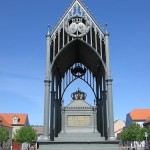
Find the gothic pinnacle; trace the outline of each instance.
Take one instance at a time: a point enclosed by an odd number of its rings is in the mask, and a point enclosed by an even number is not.
[[[108,24],[107,23],[105,24],[106,30],[106,34],[108,34]]]
[[[47,35],[50,35],[50,25],[48,23],[48,31]]]

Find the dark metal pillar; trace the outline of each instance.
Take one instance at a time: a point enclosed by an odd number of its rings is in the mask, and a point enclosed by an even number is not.
[[[54,73],[52,70],[52,81],[51,94],[51,111],[50,124],[50,140],[53,141],[54,141],[54,104],[55,98],[54,85]]]
[[[58,122],[59,116],[58,118],[59,114],[59,105],[58,92],[58,84],[56,80],[56,93],[55,106],[55,137],[58,137],[58,128],[59,124],[58,126]]]
[[[62,107],[61,103],[62,99],[61,93],[62,95],[61,90],[61,84],[62,82],[60,80],[59,89],[59,104],[58,108],[59,106],[58,111],[59,109],[58,114],[59,112],[58,119],[58,124],[59,128],[58,132],[60,133],[61,129],[61,105]]]
[[[103,118],[103,103],[102,90],[103,86],[102,85],[102,77],[101,75],[100,82],[100,121],[101,119],[100,125],[101,129],[100,127],[101,133],[102,138],[104,135],[104,131],[103,133],[104,128],[103,121],[104,123]]]
[[[108,137],[108,131],[107,118],[107,103],[106,99],[107,101],[106,94],[108,92],[104,91],[103,92],[103,110],[104,114],[103,112],[104,116],[104,124],[103,122],[104,126],[104,130],[103,128],[104,132],[104,136],[106,140]]]
[[[97,114],[97,129],[100,133],[100,111],[99,107],[100,103],[99,100],[100,102],[99,93],[99,88],[98,79],[96,79],[96,93],[97,97],[96,100]]]

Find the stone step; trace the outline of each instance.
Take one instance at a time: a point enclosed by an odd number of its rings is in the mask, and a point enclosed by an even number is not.
[[[61,142],[64,141],[62,142],[66,141],[64,142],[68,141],[71,142],[69,141],[76,142],[91,142],[95,141],[96,142],[101,141],[105,141],[105,138],[103,137],[101,137],[100,133],[60,133],[58,137],[55,137],[55,141]]]
[[[115,141],[109,142],[110,141],[106,141],[104,142],[88,142],[90,143],[84,142],[86,143],[78,142],[63,142],[65,143],[61,142],[62,143],[58,142],[40,142],[38,143],[39,147],[39,149],[37,150],[119,150],[119,141]]]
[[[92,137],[90,136],[95,137],[101,137],[101,134],[99,133],[61,133],[57,136],[60,137]]]
[[[55,138],[55,142],[96,142],[103,141],[106,139],[102,137],[100,138],[101,137],[97,138],[94,138],[82,137],[83,138],[79,137],[81,138],[75,137],[70,138],[68,137],[69,138],[66,137],[64,138]]]

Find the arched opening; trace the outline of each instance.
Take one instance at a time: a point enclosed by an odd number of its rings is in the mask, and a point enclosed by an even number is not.
[[[82,89],[80,90],[84,92],[87,94],[86,101],[87,102],[93,106],[94,106],[94,102],[95,96],[93,93],[93,92],[89,86],[89,85],[86,84],[83,80],[79,79],[76,80],[70,84],[66,90],[62,99],[64,100],[64,104],[65,106],[67,105],[72,101],[71,94],[77,90],[78,88]]]
[[[106,96],[104,95],[104,91],[106,91],[105,80],[106,67],[104,62],[100,56],[98,52],[97,52],[87,43],[86,42],[79,39],[74,39],[60,50],[57,54],[52,64],[52,88],[51,97],[55,102],[51,101],[51,126],[53,126],[53,128],[51,128],[51,137],[53,137],[55,131],[55,137],[58,137],[58,134],[62,132],[70,132],[74,130],[73,126],[71,130],[66,122],[66,117],[62,116],[62,114],[66,113],[67,109],[64,105],[64,101],[63,101],[62,97],[67,88],[72,87],[73,83],[75,82],[77,86],[75,89],[80,88],[79,83],[83,83],[84,80],[84,85],[88,86],[90,87],[92,92],[88,92],[87,94],[91,93],[90,95],[93,93],[94,96],[89,99],[93,106],[88,106],[92,115],[94,112],[94,116],[91,115],[89,116],[90,124],[87,124],[91,127],[88,129],[86,125],[85,129],[95,133],[99,132],[101,136],[106,138],[107,136],[107,129],[106,120],[107,122],[106,113],[107,113],[106,106]],[[77,71],[80,67],[80,70],[84,69],[81,67],[84,67],[86,71],[85,70],[85,74],[80,77],[78,76],[74,77],[75,75],[71,72],[72,68],[76,69]],[[67,104],[65,98],[67,97],[64,98],[65,102],[65,106]],[[53,123],[53,119],[55,120],[55,124]],[[82,89],[80,89],[84,92],[87,92]],[[55,113],[53,113],[54,109],[55,106]],[[76,117],[80,116],[80,114],[79,113]],[[72,93],[66,92],[70,95]],[[78,104],[77,110],[80,106]],[[69,98],[70,98],[70,96],[66,96]],[[82,114],[81,116],[84,118]],[[83,126],[82,129],[84,129]]]
[[[106,67],[104,62],[100,56],[98,52],[97,52],[87,43],[86,42],[79,39],[76,39],[72,41],[60,50],[60,51],[56,56],[52,64],[52,70],[54,69],[60,75],[58,76],[63,76],[66,71],[75,63],[81,63],[85,65],[95,76],[99,74],[101,70],[101,72],[106,72]]]

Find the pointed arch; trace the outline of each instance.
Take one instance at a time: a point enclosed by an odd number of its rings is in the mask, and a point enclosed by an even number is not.
[[[85,80],[81,78],[76,78],[74,79],[67,85],[62,94],[62,98],[63,97],[65,92],[70,85],[75,81],[78,79],[84,81],[90,88],[93,92],[96,100],[97,95],[96,94],[96,93],[91,85]]]
[[[64,75],[64,74],[74,63],[79,62],[83,64],[96,76],[97,76],[100,70],[106,72],[106,67],[102,59],[98,53],[87,43],[82,40],[78,39],[76,39],[72,41],[63,48],[60,51],[56,56],[55,59],[54,58],[51,68],[52,66],[52,70],[55,68],[61,77],[62,76]]]

